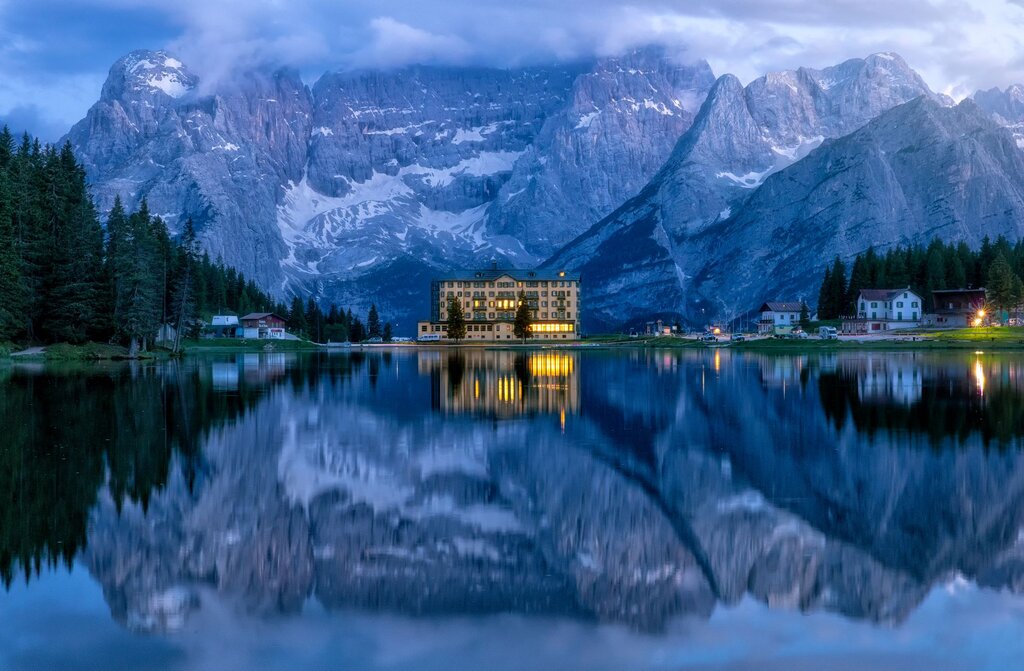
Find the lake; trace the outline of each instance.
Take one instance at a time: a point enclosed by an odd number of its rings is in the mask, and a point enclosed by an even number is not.
[[[342,353],[211,355],[151,364],[0,364],[0,577],[0,670],[483,669],[1014,669],[1024,652],[1024,393],[1024,356],[976,352],[858,352],[774,355],[713,350],[405,350]]]

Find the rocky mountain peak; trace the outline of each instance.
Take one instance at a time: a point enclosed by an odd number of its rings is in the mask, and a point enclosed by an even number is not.
[[[136,50],[118,60],[111,69],[101,95],[105,99],[121,99],[142,96],[164,96],[174,99],[182,98],[197,88],[199,80],[182,62],[166,51]]]

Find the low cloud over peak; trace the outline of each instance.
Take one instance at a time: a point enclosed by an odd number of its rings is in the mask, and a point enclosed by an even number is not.
[[[546,0],[396,0],[385,4],[372,0],[184,0],[174,3],[145,0],[0,0],[0,116],[35,105],[38,117],[67,126],[81,116],[97,95],[107,69],[119,56],[135,48],[170,48],[207,81],[214,81],[240,66],[279,64],[295,66],[312,78],[323,71],[343,68],[392,67],[413,63],[510,66],[615,54],[643,44],[659,44],[685,51],[690,59],[706,58],[718,73],[732,72],[745,82],[767,71],[805,66],[821,67],[880,51],[898,51],[937,90],[961,97],[975,90],[1024,81],[1024,7],[1018,0],[711,0],[565,0],[556,4]],[[41,126],[31,130],[53,133]]]

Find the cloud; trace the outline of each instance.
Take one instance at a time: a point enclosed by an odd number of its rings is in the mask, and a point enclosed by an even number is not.
[[[27,105],[17,105],[4,112],[0,112],[0,127],[6,126],[17,136],[27,132],[45,142],[56,143],[68,129],[65,121],[53,118],[37,105],[29,104]]]
[[[352,60],[353,64],[366,67],[391,67],[413,63],[460,63],[465,61],[471,53],[471,47],[462,39],[451,35],[438,35],[406,24],[389,17],[377,17],[370,22],[370,29],[373,35],[371,42],[363,49],[357,51]]]
[[[16,105],[37,105],[52,119],[78,118],[96,97],[106,68],[119,56],[134,48],[170,48],[210,83],[238,68],[261,64],[286,64],[299,68],[309,80],[326,70],[355,67],[394,67],[416,62],[510,66],[572,60],[616,53],[651,42],[709,60],[716,73],[732,72],[745,82],[767,71],[803,66],[822,67],[878,51],[899,51],[936,90],[962,95],[978,89],[1024,82],[1024,2],[1018,0],[617,0],[388,0],[177,0],[0,0],[0,114]],[[75,99],[58,91],[67,81],[94,81],[94,89]]]

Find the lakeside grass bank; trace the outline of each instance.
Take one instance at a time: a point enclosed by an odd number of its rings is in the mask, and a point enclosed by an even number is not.
[[[644,336],[635,338],[617,334],[596,335],[580,341],[563,342],[531,340],[511,342],[415,343],[356,344],[349,347],[329,347],[308,341],[238,339],[186,340],[181,343],[185,355],[229,353],[308,352],[367,352],[377,350],[455,350],[459,349],[522,350],[669,349],[673,350],[726,348],[737,351],[792,353],[871,350],[880,351],[929,350],[973,350],[1024,351],[1024,327],[986,327],[938,331],[924,329],[865,339],[822,340],[814,337],[803,340],[764,338],[735,343],[725,339],[715,343],[704,343],[694,339],[669,336]],[[58,344],[26,349],[10,343],[0,343],[0,361],[104,361],[129,360],[127,347],[105,343]],[[139,353],[136,359],[149,360],[165,359],[172,356],[169,350],[161,348],[154,351]]]

